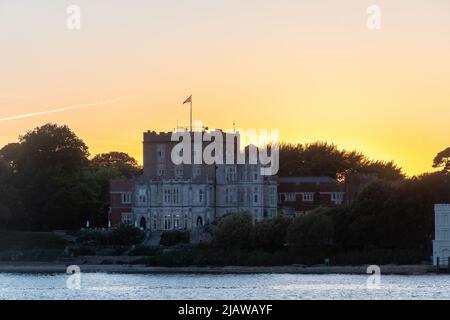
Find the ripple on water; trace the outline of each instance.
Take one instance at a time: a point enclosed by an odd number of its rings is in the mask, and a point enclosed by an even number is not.
[[[67,289],[66,284],[68,276],[63,274],[0,274],[0,299],[139,299],[157,299],[161,300],[178,299],[313,299],[450,299],[450,277],[443,275],[398,276],[392,275],[382,276],[380,288],[370,290],[366,286],[367,276],[361,275],[305,275],[283,274],[248,274],[244,275],[228,274],[223,275],[173,274],[157,274],[147,275],[92,273],[81,274],[81,290]]]

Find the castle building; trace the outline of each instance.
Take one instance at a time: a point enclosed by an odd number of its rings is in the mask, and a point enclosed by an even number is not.
[[[215,219],[228,213],[243,212],[251,213],[255,222],[268,218],[276,217],[277,211],[277,189],[276,176],[262,176],[261,171],[261,164],[235,164],[220,163],[208,164],[202,162],[198,164],[175,164],[171,158],[172,150],[178,142],[171,139],[172,132],[157,133],[153,131],[148,131],[144,133],[143,150],[143,175],[130,180],[122,181],[111,181],[110,188],[111,197],[110,220],[113,226],[123,223],[137,226],[145,230],[158,231],[182,229],[189,230],[209,224]],[[238,134],[234,134],[233,139],[228,145],[232,145],[235,153],[240,150]],[[230,137],[221,132],[225,145]],[[201,153],[205,150],[207,143],[201,142]],[[193,146],[192,155],[200,151]]]
[[[435,209],[435,239],[433,242],[433,262],[436,266],[439,257],[439,265],[448,265],[450,256],[450,204],[435,204],[434,211]]]

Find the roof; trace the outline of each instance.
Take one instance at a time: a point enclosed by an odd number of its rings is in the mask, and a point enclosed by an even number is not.
[[[110,192],[131,192],[134,183],[135,182],[131,179],[127,180],[111,180],[110,183]]]
[[[278,177],[278,182],[281,183],[292,183],[298,184],[313,183],[317,184],[328,183],[334,184],[338,183],[337,180],[328,176],[304,176],[302,177]]]

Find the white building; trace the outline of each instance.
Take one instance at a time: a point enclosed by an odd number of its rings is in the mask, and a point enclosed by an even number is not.
[[[434,211],[435,209],[435,239],[433,242],[433,264],[436,265],[439,257],[439,265],[448,265],[449,260],[450,256],[450,204],[435,204]]]

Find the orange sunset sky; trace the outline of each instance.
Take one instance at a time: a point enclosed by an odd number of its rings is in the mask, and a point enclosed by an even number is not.
[[[239,128],[277,128],[283,141],[305,143],[320,140],[335,143],[341,148],[358,150],[377,160],[393,160],[410,175],[432,170],[431,163],[435,154],[450,145],[450,2],[446,0],[400,0],[378,1],[350,0],[157,0],[71,0],[0,0],[0,146],[17,141],[18,135],[47,122],[69,125],[89,146],[91,154],[116,150],[128,152],[141,162],[142,132],[147,130],[166,131],[189,122],[189,108],[180,103],[192,93],[194,98],[194,118],[213,128],[231,129],[234,120]],[[366,8],[372,4],[379,4],[382,15],[382,30],[368,30]],[[68,30],[66,7],[76,3],[81,9],[81,30]],[[82,108],[18,119],[4,118],[85,104],[92,104]],[[132,98],[96,105],[95,102],[122,97]]]

